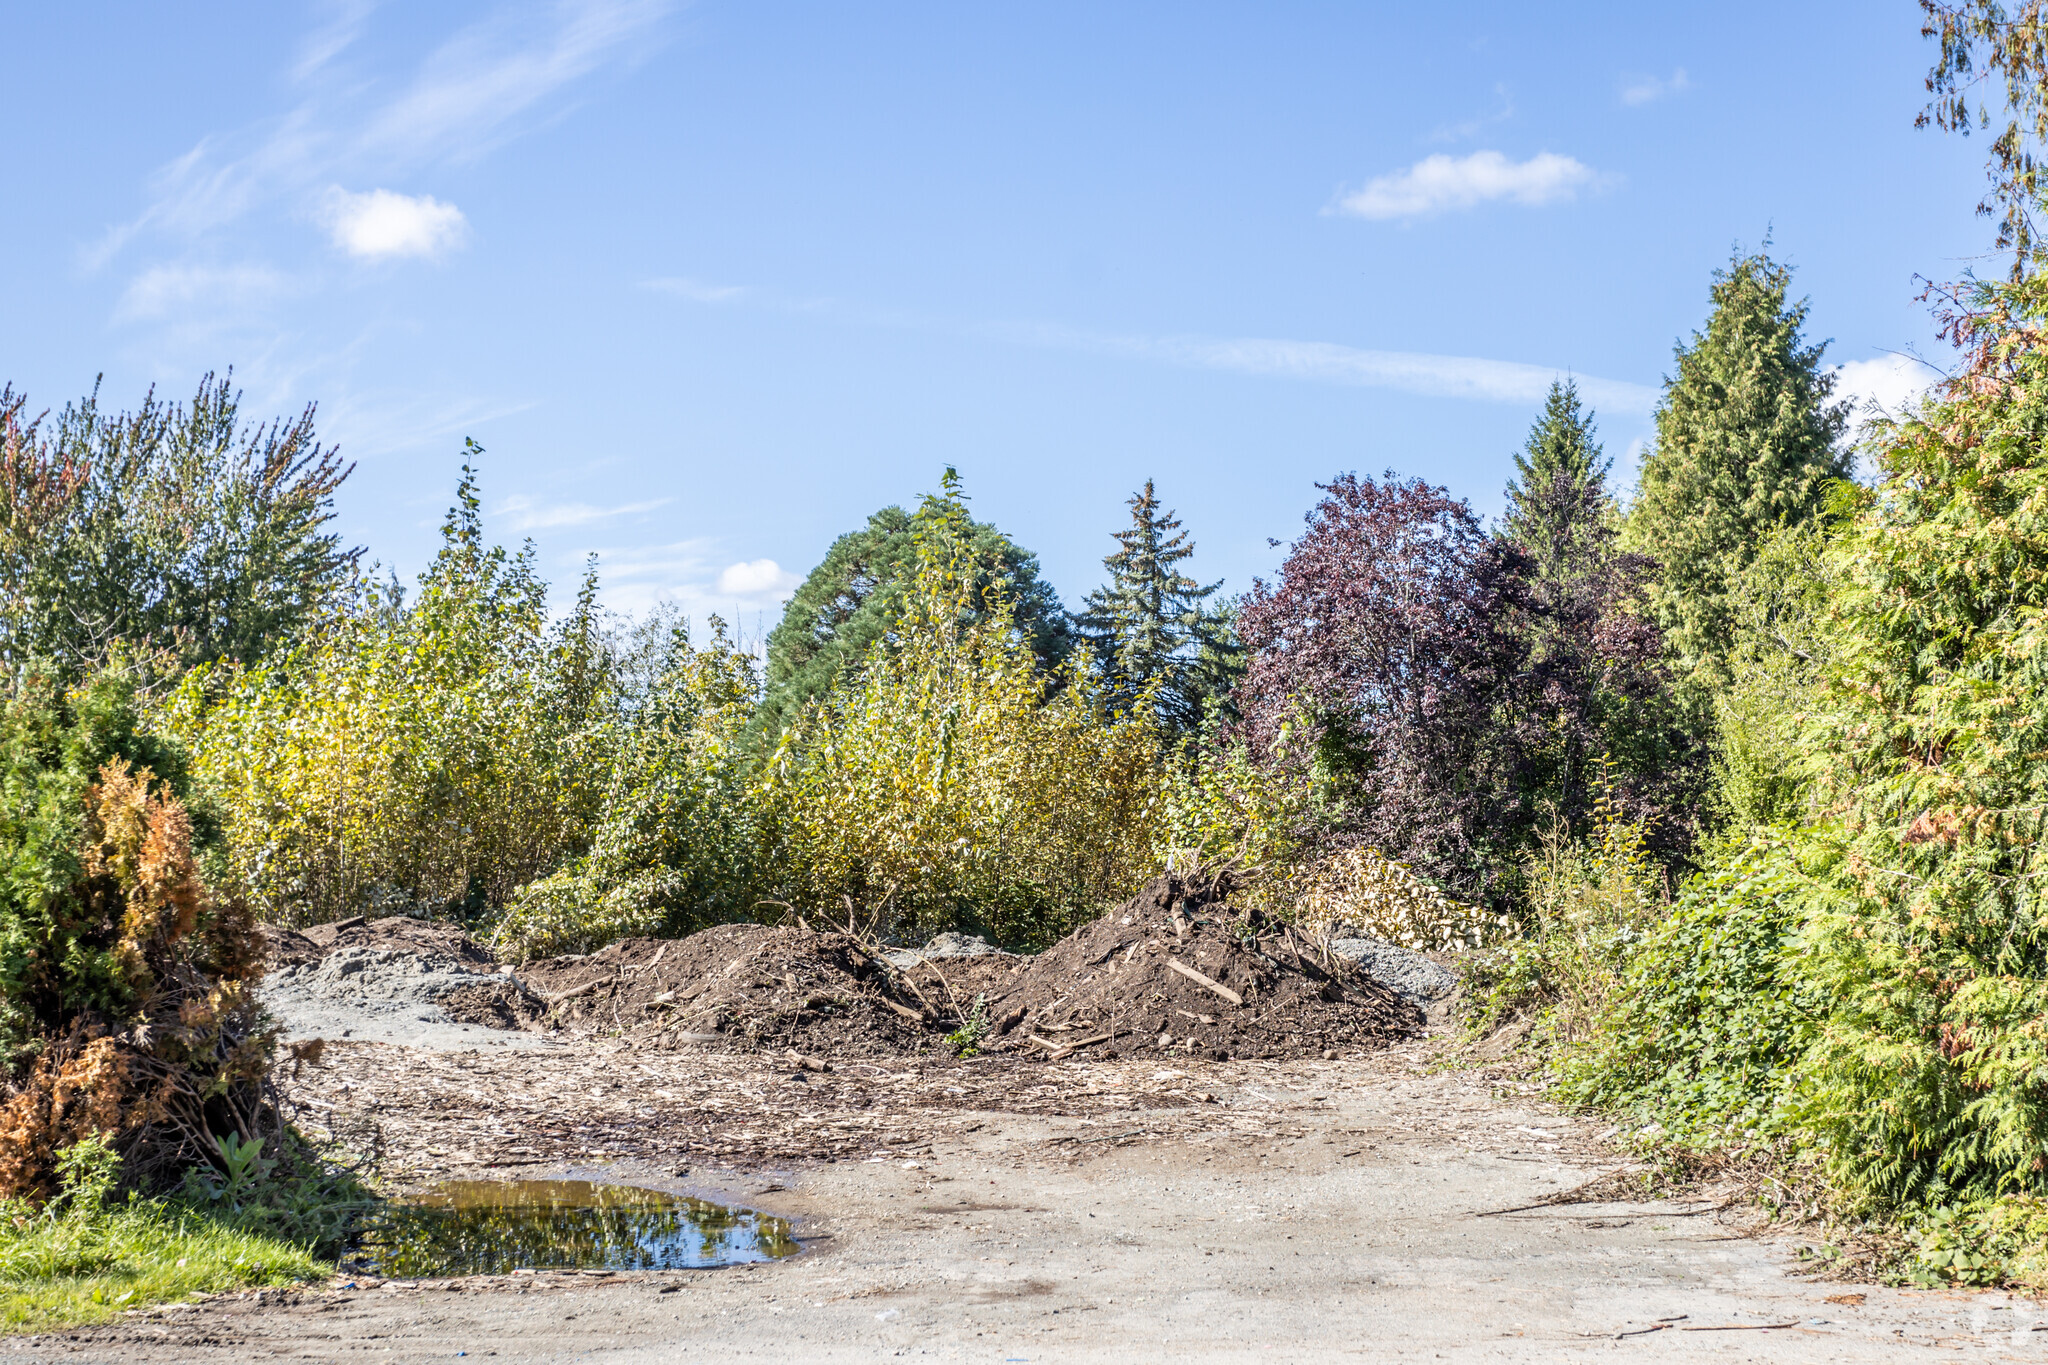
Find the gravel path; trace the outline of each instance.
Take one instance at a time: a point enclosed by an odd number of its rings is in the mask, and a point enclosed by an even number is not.
[[[623,1154],[594,1165],[551,1159],[517,1173],[586,1175],[685,1190],[790,1216],[811,1249],[790,1261],[746,1269],[600,1278],[561,1274],[240,1297],[127,1318],[114,1328],[3,1344],[16,1359],[112,1362],[446,1360],[460,1355],[503,1362],[865,1361],[904,1357],[963,1362],[1253,1360],[1860,1360],[2041,1359],[2048,1319],[2040,1305],[1998,1294],[1916,1292],[1798,1279],[1793,1247],[1740,1236],[1700,1203],[1530,1205],[1618,1169],[1592,1128],[1419,1044],[1363,1062],[1217,1065],[1161,1082],[1126,1065],[1043,1066],[1042,1106],[1033,1113],[984,1107],[1001,1096],[965,1086],[946,1122],[921,1123],[919,1150],[807,1163],[775,1162],[767,1151],[691,1169]],[[332,1080],[363,1095],[371,1115],[395,1105],[411,1057],[452,1098],[469,1066],[481,1092],[512,1058],[371,1046],[344,1050],[336,1067],[378,1055],[384,1082]],[[608,1103],[630,1110],[634,1087],[655,1084],[619,1054],[520,1058],[521,1083],[541,1089],[597,1070],[620,1080]],[[433,1174],[437,1141],[453,1152],[460,1107],[442,1102],[446,1131],[435,1129],[428,1104],[393,1122],[394,1161]],[[785,1099],[766,1060],[723,1057],[702,1079],[760,1094],[762,1114],[802,1122],[804,1101]],[[861,1109],[886,1125],[900,1102],[929,1115],[950,1084],[935,1073],[903,1091],[876,1082]],[[664,1087],[681,1103],[692,1094],[688,1057],[667,1057]],[[1163,1109],[1134,1093],[1150,1085],[1184,1092]],[[656,1128],[685,1118],[668,1109],[646,1112]]]

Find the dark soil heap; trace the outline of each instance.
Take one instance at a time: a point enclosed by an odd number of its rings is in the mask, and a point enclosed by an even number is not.
[[[1420,1030],[1423,1014],[1341,957],[1326,954],[1282,922],[1227,906],[1228,883],[1168,876],[1158,878],[1130,901],[1067,937],[987,996],[981,1008],[990,1030],[979,1045],[985,1051],[1024,1050],[1056,1057],[1087,1049],[1086,1056],[1155,1049],[1160,1055],[1200,1055],[1215,1059],[1308,1057],[1383,1046]]]
[[[636,1033],[649,1043],[675,1045],[721,1042],[751,1051],[795,1051],[810,1057],[902,1055],[941,1047],[944,1028],[854,937],[790,927],[738,924],[713,927],[680,940],[627,939],[588,956],[538,961],[521,970],[522,981],[550,1008],[553,1018],[572,1027]]]

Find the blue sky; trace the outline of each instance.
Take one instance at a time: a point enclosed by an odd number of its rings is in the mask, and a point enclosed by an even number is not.
[[[1196,571],[1239,589],[1276,566],[1322,478],[1391,468],[1446,484],[1489,515],[1551,375],[1579,375],[1625,480],[1676,340],[1703,320],[1709,272],[1768,231],[1813,303],[1812,327],[1858,390],[1895,398],[1914,383],[1910,352],[1945,365],[1913,280],[1981,266],[1991,227],[1975,217],[1984,145],[1912,128],[1929,56],[1912,3],[1516,4],[823,4],[567,0],[563,3],[20,6],[1,100],[16,187],[0,235],[11,325],[0,376],[52,408],[104,377],[104,400],[131,405],[150,384],[184,397],[204,371],[232,366],[255,416],[320,404],[322,434],[359,463],[338,501],[342,531],[408,575],[430,556],[468,434],[480,440],[490,527],[509,542],[530,535],[558,583],[599,552],[612,605],[635,611],[662,597],[760,629],[834,536],[960,468],[976,509],[1036,552],[1070,604],[1094,584],[1130,491],[1149,476],[1197,538]]]

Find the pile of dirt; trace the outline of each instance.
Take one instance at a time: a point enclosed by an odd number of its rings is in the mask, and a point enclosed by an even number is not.
[[[737,924],[713,927],[680,940],[627,939],[591,955],[542,960],[521,968],[520,977],[550,1010],[550,1018],[579,1030],[639,1035],[646,1044],[676,1046],[721,1043],[747,1051],[793,1051],[808,1057],[910,1055],[939,1048],[946,1027],[891,970],[852,936],[781,926]]]
[[[721,925],[679,940],[627,939],[593,954],[541,960],[513,973],[454,927],[398,917],[271,933],[274,968],[264,994],[295,1035],[405,1041],[422,1028],[555,1031],[630,1037],[643,1046],[721,1048],[810,1058],[951,1055],[964,1040],[979,1050],[1039,1058],[1132,1054],[1229,1059],[1334,1056],[1411,1037],[1424,1024],[1417,993],[1391,988],[1347,956],[1320,948],[1281,922],[1229,906],[1229,882],[1168,876],[1036,957],[1010,954],[957,934],[915,951],[878,949],[846,934],[755,924]]]
[[[1069,936],[988,991],[980,1007],[989,1030],[979,1045],[983,1051],[1031,1051],[1058,1058],[1085,1049],[1094,1056],[1144,1049],[1166,1056],[1199,1055],[1217,1059],[1322,1057],[1391,1044],[1420,1030],[1423,1012],[1339,955],[1325,953],[1283,923],[1227,905],[1229,884],[1164,875],[1127,903]]]

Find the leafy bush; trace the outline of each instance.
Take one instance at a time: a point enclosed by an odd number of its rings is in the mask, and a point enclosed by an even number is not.
[[[394,592],[372,592],[361,609],[337,618],[283,659],[247,671],[232,666],[195,670],[167,710],[166,725],[193,751],[196,775],[227,823],[227,853],[222,871],[267,919],[292,925],[368,913],[452,914],[481,919],[505,907],[519,888],[586,851],[598,817],[618,736],[616,686],[588,576],[574,612],[552,629],[530,551],[515,557],[483,543],[474,473],[466,466],[456,503],[443,526],[443,545],[410,605]]]
[[[1672,910],[1630,954],[1582,1049],[1563,1058],[1561,1094],[1572,1102],[1625,1111],[1654,1121],[1681,1143],[1706,1147],[1773,1137],[1796,1121],[1796,1067],[1810,1044],[1825,1002],[1799,968],[1797,906],[1807,890],[1783,840],[1759,839],[1745,846],[1716,851],[1707,872],[1687,886]]]
[[[294,420],[246,428],[230,380],[202,379],[189,406],[160,402],[152,392],[133,413],[103,414],[95,394],[65,408],[46,430],[41,419],[23,420],[26,397],[0,388],[0,657],[18,665],[34,656],[77,670],[102,662],[113,648],[162,652],[183,666],[226,658],[249,662],[296,635],[347,591],[359,556],[328,531],[333,495],[350,472],[332,449],[319,446],[310,407]]]
[[[695,650],[681,626],[671,630],[659,671],[641,695],[629,697],[591,849],[567,866],[520,889],[494,932],[500,950],[528,955],[588,950],[626,935],[676,935],[751,915],[758,901],[760,831],[745,736],[757,688],[751,660],[728,641],[722,622],[713,616],[709,646]]]
[[[776,897],[809,914],[868,923],[887,934],[920,935],[951,927],[977,928],[1019,945],[1049,941],[1088,914],[1132,891],[1153,868],[1161,815],[1162,746],[1153,710],[1110,715],[1083,650],[1051,678],[1041,671],[1001,589],[980,586],[963,500],[950,476],[944,494],[928,498],[918,518],[918,567],[899,618],[853,672],[785,733],[766,766],[760,798]]]
[[[1663,916],[1660,868],[1649,855],[1645,828],[1604,794],[1596,805],[1594,838],[1575,842],[1555,820],[1524,860],[1523,877],[1531,907],[1526,933],[1476,970],[1474,1012],[1478,1023],[1491,1026],[1528,1015],[1547,1042],[1572,1043],[1593,1032],[1597,1012],[1610,995],[1645,936]]]

